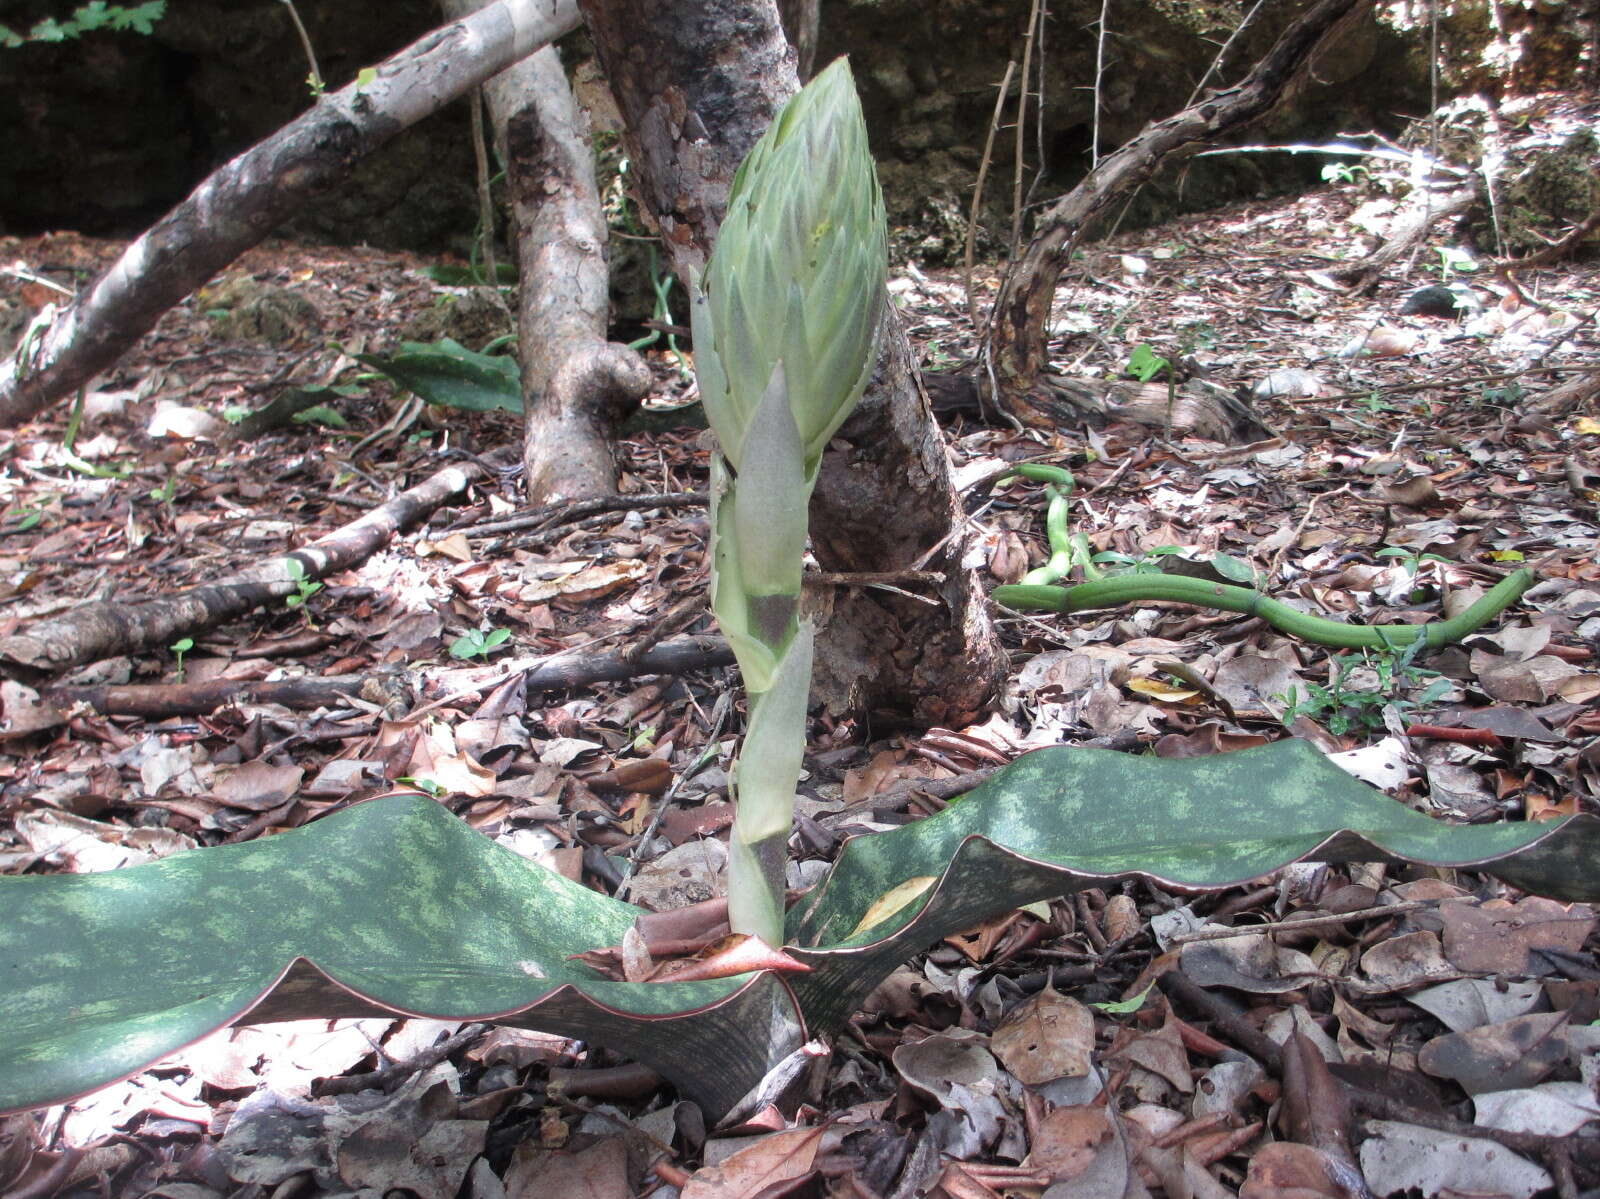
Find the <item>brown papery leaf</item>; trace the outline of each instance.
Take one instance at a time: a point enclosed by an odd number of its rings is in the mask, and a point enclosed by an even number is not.
[[[1088,1072],[1094,1041],[1093,1015],[1086,1006],[1048,986],[1017,1007],[996,1030],[991,1039],[991,1049],[1012,1075],[1026,1085],[1036,1085],[1064,1077],[1081,1077]]]

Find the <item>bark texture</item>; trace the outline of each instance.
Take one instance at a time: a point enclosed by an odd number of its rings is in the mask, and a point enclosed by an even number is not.
[[[342,697],[355,695],[384,704],[397,697],[408,711],[412,700],[445,690],[445,678],[451,687],[460,688],[461,665],[454,663],[438,672],[444,679],[434,681],[410,667],[391,671],[333,676],[304,676],[275,680],[219,679],[199,683],[57,687],[45,692],[47,702],[63,707],[82,702],[107,715],[135,715],[155,719],[178,715],[203,715],[233,703],[273,703],[299,711],[335,703]],[[646,675],[673,675],[732,664],[735,657],[721,637],[684,637],[652,647],[632,662],[625,655],[561,653],[521,663],[498,664],[486,671],[485,692],[520,673],[525,692],[559,691]]]
[[[782,27],[787,39],[795,51],[797,75],[802,82],[809,80],[815,72],[815,60],[820,27],[820,0],[777,0]]]
[[[574,0],[499,0],[477,14],[434,32],[377,66],[374,78],[328,94],[296,121],[211,174],[189,197],[142,236],[37,336],[0,363],[0,426],[11,426],[29,419],[112,364],[171,307],[294,214],[307,199],[344,178],[353,163],[401,131],[577,25]]]
[[[291,553],[265,561],[226,580],[143,601],[100,601],[84,604],[57,617],[36,622],[0,640],[0,672],[29,679],[113,656],[166,647],[176,637],[227,622],[259,606],[277,602],[299,591],[298,578],[313,581],[361,563],[400,532],[415,525],[484,474],[482,468],[472,463],[445,468],[362,517]]]
[[[950,482],[942,436],[931,416],[904,333],[891,318],[872,385],[828,452],[812,504],[813,545],[824,570],[883,572],[919,567],[943,574],[929,604],[867,588],[840,589],[814,618],[819,628],[813,693],[836,712],[862,711],[923,724],[958,724],[978,712],[995,693],[1006,664],[976,579],[960,562],[964,545],[959,504]],[[687,5],[665,0],[579,0],[625,122],[625,138],[644,208],[654,213],[681,278],[702,269],[722,218],[733,172],[783,101],[798,88],[795,65],[772,0],[713,0]]]
[[[617,427],[649,389],[652,376],[639,354],[606,338],[609,321],[607,228],[600,203],[586,121],[576,104],[556,48],[548,46],[500,73],[486,85],[497,148],[508,178],[519,276],[518,348],[525,416],[523,452],[526,494],[533,505],[616,493],[617,469],[612,449]],[[460,18],[483,6],[483,0],[443,0],[446,14]]]
[[[1071,405],[1059,403],[1047,378],[1049,321],[1057,284],[1072,246],[1090,221],[1150,176],[1175,152],[1200,141],[1240,127],[1264,115],[1280,101],[1325,38],[1371,6],[1373,0],[1322,0],[1286,30],[1269,52],[1240,83],[1217,92],[1165,120],[1152,123],[1115,152],[1044,214],[1027,249],[1008,269],[995,302],[984,350],[985,376],[998,407],[1024,425],[1049,429],[1075,421]]]

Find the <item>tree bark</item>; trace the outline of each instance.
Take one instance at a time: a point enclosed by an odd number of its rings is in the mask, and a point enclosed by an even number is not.
[[[459,687],[463,668],[455,662],[446,667],[418,670],[414,667],[335,676],[304,676],[275,680],[218,679],[205,682],[174,684],[68,686],[53,688],[45,692],[45,701],[64,708],[82,702],[103,714],[136,715],[151,719],[209,714],[228,703],[274,703],[297,711],[332,704],[349,695],[384,696],[392,692],[409,701],[413,686],[418,700]],[[527,693],[567,690],[647,675],[675,675],[732,664],[735,656],[721,637],[683,637],[652,647],[633,661],[623,654],[578,654],[563,652],[515,663],[498,663],[483,672],[482,694],[520,673]]]
[[[1087,225],[1112,203],[1149,178],[1175,152],[1194,143],[1238,128],[1263,115],[1276,105],[1327,36],[1371,6],[1373,0],[1322,0],[1284,31],[1272,49],[1240,83],[1213,94],[1170,118],[1152,123],[1110,156],[1042,216],[1029,246],[1007,271],[996,299],[983,352],[983,379],[998,407],[1026,426],[1052,429],[1075,422],[1071,406],[1057,403],[1048,379],[1048,325],[1056,287],[1072,247]]]
[[[815,72],[815,58],[820,27],[820,0],[777,0],[783,30],[797,57],[796,70],[801,82],[808,81]]]
[[[486,86],[497,146],[509,183],[519,276],[518,351],[524,407],[525,491],[532,506],[616,493],[617,471],[613,448],[617,427],[649,389],[652,377],[641,356],[625,346],[607,341],[609,310],[606,224],[601,208],[588,133],[555,47],[547,47],[498,74]],[[442,0],[446,14],[460,18],[483,6],[484,0]]]
[[[373,77],[328,94],[284,129],[212,173],[193,193],[141,237],[38,335],[0,363],[0,428],[20,424],[79,387],[113,363],[179,301],[281,224],[310,198],[340,180],[359,158],[498,72],[577,26],[575,0],[499,0],[477,14],[427,35],[378,66]]]
[[[226,579],[167,595],[139,601],[99,601],[87,603],[0,639],[0,672],[29,680],[109,657],[167,647],[173,638],[215,626],[299,592],[301,580],[314,581],[361,563],[405,530],[421,522],[446,501],[482,477],[484,470],[473,462],[446,467],[354,521],[298,549],[260,563]]]
[[[922,568],[941,573],[932,605],[870,589],[847,589],[812,615],[819,627],[813,694],[836,712],[867,712],[923,724],[962,724],[991,699],[1007,667],[977,579],[960,564],[966,541],[959,503],[951,485],[942,436],[930,413],[904,331],[891,317],[872,384],[825,457],[811,509],[814,552],[825,571],[880,572]],[[664,0],[579,0],[625,122],[625,140],[644,207],[655,215],[678,275],[685,280],[703,267],[722,218],[733,173],[783,101],[798,88],[793,58],[772,0],[710,0],[690,5]]]

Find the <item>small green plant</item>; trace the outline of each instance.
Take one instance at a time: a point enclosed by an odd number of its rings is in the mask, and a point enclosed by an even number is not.
[[[30,503],[17,504],[5,510],[3,517],[8,520],[15,517],[15,522],[8,527],[7,532],[18,533],[29,531],[39,525],[48,509],[50,501],[41,500]]]
[[[449,647],[450,657],[460,660],[470,660],[476,658],[486,658],[498,648],[508,648],[507,643],[511,634],[508,628],[495,628],[487,631],[475,629],[467,631],[453,641]]]
[[[47,18],[36,23],[24,35],[0,23],[0,47],[15,48],[29,42],[57,43],[78,38],[87,33],[99,30],[134,33],[149,36],[165,12],[166,0],[155,0],[132,6],[109,4],[102,0],[92,1],[75,9],[71,17],[65,20]]]
[[[1475,271],[1478,265],[1474,257],[1469,253],[1454,247],[1440,246],[1435,248],[1440,260],[1437,268],[1441,281],[1447,281],[1456,273],[1469,273]]]
[[[1408,576],[1415,578],[1423,562],[1430,561],[1446,562],[1450,560],[1441,555],[1429,552],[1420,553],[1410,548],[1390,546],[1377,551],[1375,557],[1394,559],[1395,564],[1404,568]]]
[[[1172,364],[1167,358],[1157,355],[1148,343],[1141,343],[1134,347],[1122,372],[1144,384],[1163,372],[1170,373]]]
[[[177,483],[177,479],[174,473],[169,472],[159,487],[152,488],[147,492],[148,498],[163,505],[170,505],[175,493]]]
[[[308,578],[304,566],[299,560],[291,558],[287,560],[287,571],[290,581],[295,584],[297,591],[285,598],[285,607],[291,610],[303,609],[308,600],[319,591],[323,589],[323,583]]]
[[[1207,321],[1198,320],[1180,324],[1177,329],[1181,354],[1189,354],[1197,350],[1213,348],[1221,338],[1214,325]]]
[[[1420,668],[1414,660],[1422,642],[1416,641],[1402,649],[1335,655],[1330,661],[1331,680],[1326,687],[1308,683],[1306,698],[1301,700],[1298,687],[1291,687],[1287,693],[1274,696],[1286,705],[1282,720],[1287,727],[1298,715],[1321,721],[1335,737],[1353,732],[1365,735],[1384,730],[1384,710],[1391,707],[1402,717],[1433,704],[1450,690],[1451,684],[1437,672]],[[1352,676],[1365,665],[1375,676],[1371,687],[1351,687]],[[1408,698],[1404,691],[1421,686],[1419,693]]]
[[[1509,381],[1499,386],[1483,388],[1477,399],[1478,405],[1508,409],[1515,409],[1520,407],[1526,395],[1525,389],[1516,381]]]
[[[1335,161],[1324,165],[1320,171],[1321,178],[1328,183],[1350,184],[1371,178],[1371,172],[1364,164]]]
[[[171,645],[170,649],[176,657],[175,670],[175,676],[177,684],[182,684],[185,676],[184,658],[186,653],[194,648],[195,642],[191,637],[184,637]]]

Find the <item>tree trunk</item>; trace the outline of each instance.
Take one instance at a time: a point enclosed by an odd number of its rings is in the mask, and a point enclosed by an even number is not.
[[[807,82],[815,72],[815,58],[820,25],[820,0],[777,0],[782,27],[788,41],[795,50],[797,58],[796,68],[799,79]]]
[[[819,627],[814,694],[836,712],[865,711],[926,724],[959,724],[977,713],[992,696],[1007,666],[976,578],[960,564],[965,545],[959,503],[950,481],[942,435],[932,419],[904,332],[891,318],[872,385],[826,455],[811,510],[814,549],[825,571],[899,571],[915,566],[943,573],[930,604],[868,587],[835,587],[813,615]],[[644,207],[655,215],[680,278],[702,269],[721,220],[734,171],[782,102],[798,88],[793,54],[784,39],[773,0],[708,0],[690,5],[664,0],[579,0],[625,122],[625,140]]]
[[[576,27],[574,0],[499,0],[474,16],[431,33],[376,67],[373,77],[324,95],[315,106],[270,138],[220,168],[142,237],[34,338],[25,340],[0,366],[0,428],[22,423],[111,365],[169,309],[296,212],[310,198],[340,180],[356,160],[514,62]]]
[[[533,506],[615,493],[618,475],[613,452],[616,428],[648,390],[652,376],[638,353],[607,340],[609,309],[606,224],[601,208],[585,119],[576,106],[556,48],[548,46],[497,75],[486,86],[497,146],[507,174],[512,201],[512,223],[519,266],[518,349],[525,417],[523,450],[526,495]],[[482,6],[485,0],[442,0],[446,14],[459,18]]]
[[[1281,34],[1280,39],[1241,83],[1213,94],[1172,117],[1151,124],[1109,157],[1043,215],[1027,248],[1007,271],[996,299],[984,349],[985,375],[998,407],[1026,426],[1053,429],[1075,421],[1071,406],[1058,403],[1047,377],[1049,318],[1057,284],[1071,248],[1090,221],[1154,173],[1171,154],[1194,143],[1240,127],[1268,112],[1281,98],[1327,35],[1370,7],[1373,0],[1322,0]]]

